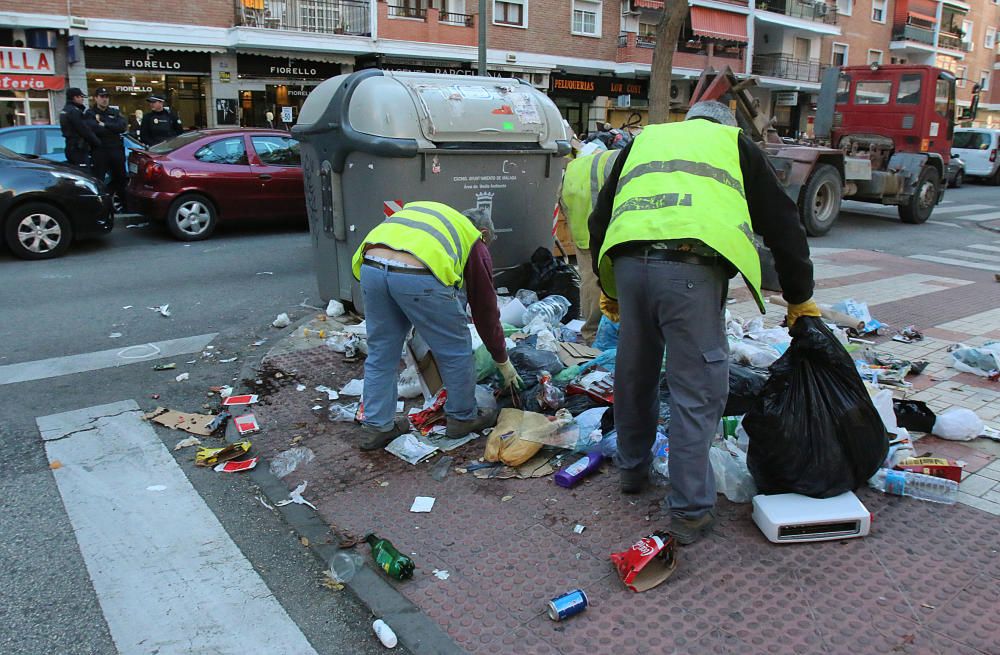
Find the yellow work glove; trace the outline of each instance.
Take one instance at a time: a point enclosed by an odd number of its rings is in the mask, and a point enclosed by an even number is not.
[[[804,316],[821,317],[821,310],[811,298],[803,303],[795,304],[788,304],[786,320],[788,328],[792,327],[797,319]]]
[[[600,299],[600,307],[601,313],[614,323],[620,323],[620,318],[619,305],[618,301],[611,299],[602,292]]]
[[[508,358],[505,362],[499,363],[495,362],[498,370],[503,378],[505,388],[506,387],[512,386],[516,389],[519,390],[523,389],[524,385],[523,381]]]

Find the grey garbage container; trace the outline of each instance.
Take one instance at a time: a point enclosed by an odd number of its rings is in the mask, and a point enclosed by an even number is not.
[[[310,93],[291,132],[301,143],[310,231],[320,294],[325,301],[334,298],[354,303],[360,310],[360,292],[351,272],[351,260],[362,239],[377,224],[408,201],[441,201],[459,210],[479,206],[490,212],[498,233],[491,251],[496,268],[519,265],[539,246],[552,244],[553,212],[569,145],[561,116],[552,101],[531,86],[516,79],[385,71],[369,69],[328,79]]]

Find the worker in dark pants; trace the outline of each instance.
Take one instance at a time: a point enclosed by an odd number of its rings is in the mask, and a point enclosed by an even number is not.
[[[147,98],[149,109],[143,116],[140,128],[140,140],[148,146],[153,146],[181,134],[183,130],[181,121],[172,110],[164,107],[164,98],[157,95],[152,95]]]
[[[81,89],[74,87],[67,90],[67,102],[60,113],[60,128],[65,141],[65,154],[68,164],[90,171],[92,150],[100,146],[101,142],[94,132],[93,128],[95,124],[85,115],[86,109],[85,102],[87,97]]]
[[[639,493],[646,484],[659,413],[658,385],[666,345],[666,378],[671,398],[669,478],[670,531],[680,544],[691,544],[713,528],[716,488],[708,454],[728,397],[728,343],[723,321],[729,278],[741,272],[761,311],[765,311],[759,288],[761,271],[754,233],[759,234],[773,253],[791,324],[800,316],[819,316],[819,310],[812,300],[813,274],[805,232],[799,220],[796,204],[785,194],[763,151],[741,133],[729,108],[717,101],[695,103],[684,122],[648,126],[617,158],[589,220],[594,269],[609,300],[601,303],[605,312],[620,314],[619,346],[616,359],[615,410],[622,492]]]
[[[125,169],[125,160],[122,134],[128,129],[127,121],[117,108],[110,106],[110,96],[107,87],[98,87],[94,94],[95,105],[86,111],[85,117],[94,125],[94,131],[100,141],[100,145],[94,148],[92,154],[94,175],[107,183],[110,191],[118,197],[120,201],[124,201],[127,181]]]

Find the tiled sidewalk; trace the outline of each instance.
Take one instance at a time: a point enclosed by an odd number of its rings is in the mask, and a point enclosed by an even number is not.
[[[969,474],[963,485],[962,504],[949,507],[881,495],[865,488],[858,495],[874,515],[872,535],[842,542],[777,546],[766,541],[749,518],[749,507],[719,499],[719,525],[710,539],[680,550],[678,572],[666,584],[639,596],[623,588],[607,557],[666,523],[659,487],[633,498],[619,494],[617,474],[611,466],[573,490],[558,488],[549,478],[526,480],[481,480],[452,471],[442,483],[429,477],[432,462],[411,466],[385,452],[359,453],[360,431],[351,424],[333,423],[311,412],[314,385],[337,387],[361,373],[361,363],[345,364],[341,356],[320,347],[276,352],[266,363],[287,373],[255,411],[264,429],[254,442],[266,458],[295,444],[312,448],[317,458],[285,479],[290,488],[308,479],[308,497],[338,534],[376,532],[412,555],[418,566],[414,580],[392,584],[468,652],[479,653],[831,653],[1000,653],[995,624],[1000,604],[1000,445],[983,439],[963,444],[924,436],[917,451],[964,460]],[[932,362],[909,393],[939,411],[952,406],[970,407],[995,426],[1000,412],[1000,385],[948,368],[946,348],[957,340],[973,345],[1000,336],[1000,322],[990,314],[967,320],[1000,305],[1000,287],[987,272],[946,267],[869,252],[815,250],[821,303],[844,299],[843,289],[865,289],[874,316],[893,326],[875,347],[904,357]],[[578,586],[586,591],[592,604],[585,613],[559,624],[545,616],[545,601]],[[906,345],[888,341],[894,329],[912,324],[929,335],[922,343]],[[481,439],[450,453],[460,464],[483,456]],[[429,515],[408,512],[415,495],[435,496],[438,501]],[[747,319],[755,312],[742,289],[730,310]],[[768,315],[769,325],[781,319],[781,309]],[[434,569],[449,571],[447,580],[433,576]],[[572,531],[575,524],[587,526],[581,535]],[[297,381],[311,391],[296,392]]]

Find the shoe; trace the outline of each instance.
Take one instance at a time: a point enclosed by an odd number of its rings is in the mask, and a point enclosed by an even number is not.
[[[691,545],[705,536],[711,531],[715,523],[716,518],[714,510],[710,510],[702,515],[694,518],[672,517],[668,532],[673,535],[677,542],[682,545]]]
[[[406,433],[410,430],[407,419],[397,419],[393,425],[387,430],[380,430],[374,426],[363,424],[361,429],[370,436],[358,447],[363,451],[370,451],[382,449],[399,436]]]
[[[632,469],[620,469],[620,486],[622,493],[631,495],[638,494],[643,492],[649,479],[649,465],[645,464]]]
[[[458,438],[463,437],[472,432],[481,432],[485,429],[496,425],[499,413],[495,410],[481,411],[476,418],[467,420],[459,420],[448,417],[446,423],[446,436],[450,438]]]

